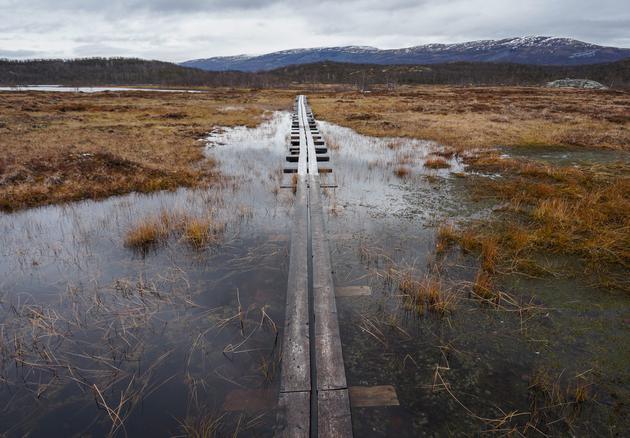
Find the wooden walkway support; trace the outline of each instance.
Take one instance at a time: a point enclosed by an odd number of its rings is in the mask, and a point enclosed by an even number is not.
[[[296,97],[296,107],[292,119],[291,139],[284,173],[297,173],[297,189],[293,213],[283,346],[279,403],[280,408],[279,423],[280,435],[287,437],[352,437],[352,429],[349,398],[341,346],[330,255],[325,229],[321,197],[320,172],[332,172],[331,167],[320,167],[318,163],[330,161],[327,149],[311,112],[308,108],[305,96]]]

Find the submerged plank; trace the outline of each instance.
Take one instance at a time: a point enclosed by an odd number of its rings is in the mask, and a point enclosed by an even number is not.
[[[396,391],[394,387],[390,385],[366,387],[368,386],[354,386],[349,388],[349,394],[352,408],[363,407],[399,406],[399,403]]]
[[[276,392],[270,389],[254,389],[250,390],[244,389],[236,389],[229,392],[224,399],[223,410],[230,412],[239,411],[252,412],[272,409],[276,407]]]
[[[335,292],[337,297],[346,297],[367,296],[371,296],[372,291],[370,286],[347,286],[345,287],[336,287]]]

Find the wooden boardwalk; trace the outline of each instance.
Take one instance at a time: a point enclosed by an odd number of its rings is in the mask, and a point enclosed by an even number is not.
[[[291,235],[289,275],[288,281],[279,402],[280,407],[279,422],[280,435],[287,437],[352,437],[352,429],[349,398],[341,345],[330,254],[325,230],[321,196],[320,173],[332,171],[328,165],[318,165],[330,161],[327,149],[307,104],[305,96],[297,96],[292,122],[291,139],[284,172],[298,174]]]

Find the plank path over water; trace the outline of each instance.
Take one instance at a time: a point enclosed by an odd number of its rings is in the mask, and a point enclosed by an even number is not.
[[[292,122],[291,139],[284,171],[295,175],[296,191],[291,234],[290,255],[279,399],[280,410],[279,419],[280,436],[289,437],[352,437],[350,406],[340,338],[330,253],[325,231],[321,194],[320,173],[331,171],[330,166],[319,163],[330,163],[328,152],[306,100],[306,96],[300,95],[296,99]]]

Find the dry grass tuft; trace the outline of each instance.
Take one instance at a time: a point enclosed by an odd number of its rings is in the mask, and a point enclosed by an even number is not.
[[[298,183],[298,179],[299,179],[297,174],[293,174],[291,178],[292,190],[293,194],[295,194],[297,193]]]
[[[474,281],[472,289],[474,294],[478,297],[485,300],[492,300],[497,298],[498,294],[495,292],[493,282],[491,276],[486,270],[480,269],[477,274]]]
[[[450,164],[444,159],[440,157],[433,157],[435,158],[430,158],[425,161],[424,166],[425,167],[432,169],[439,169],[450,168]]]
[[[136,249],[145,250],[160,243],[168,236],[168,232],[161,222],[152,218],[147,218],[136,225],[127,232],[124,241],[125,246]]]
[[[162,210],[159,214],[142,219],[127,232],[124,242],[127,247],[144,251],[166,241],[171,236],[180,236],[183,240],[194,248],[199,249],[219,243],[225,229],[225,225],[214,220],[211,214],[198,217],[177,211],[173,212]]]
[[[536,425],[544,431],[549,425],[561,422],[570,428],[577,417],[583,404],[594,401],[594,396],[590,374],[591,370],[570,377],[566,376],[564,371],[555,377],[549,370],[541,368],[535,371],[531,379],[529,388],[530,392],[531,416],[530,424]]]
[[[200,249],[219,242],[224,230],[224,224],[215,223],[211,218],[189,218],[184,224],[183,238],[188,243],[195,248]]]
[[[444,288],[440,280],[432,276],[428,276],[421,280],[416,280],[408,274],[402,277],[399,282],[399,289],[403,295],[406,307],[415,311],[419,314],[423,314],[425,310],[443,316],[451,313],[455,308],[457,301],[457,296],[452,292]]]
[[[397,177],[401,178],[405,178],[409,176],[411,172],[411,171],[408,167],[404,166],[398,166],[394,169],[394,173]]]

